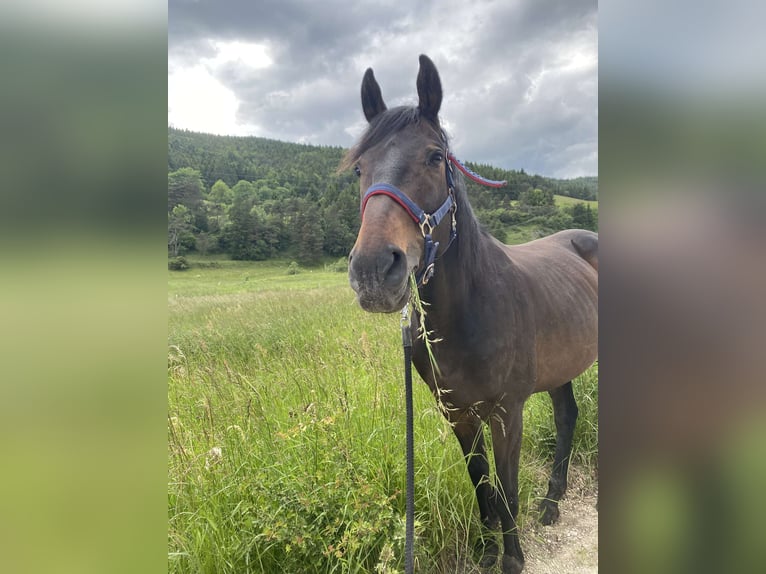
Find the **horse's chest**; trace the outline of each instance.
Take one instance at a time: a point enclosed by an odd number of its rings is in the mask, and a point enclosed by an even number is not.
[[[525,372],[518,372],[519,363],[515,360],[515,353],[507,347],[502,354],[489,346],[477,351],[467,352],[461,349],[433,349],[438,371],[433,368],[424,347],[418,349],[417,344],[413,358],[416,367],[436,398],[449,408],[471,408],[490,411],[506,397],[510,395],[516,396],[530,394],[532,386],[532,374]]]

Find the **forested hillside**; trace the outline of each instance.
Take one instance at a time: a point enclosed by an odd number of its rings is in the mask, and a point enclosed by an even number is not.
[[[326,257],[343,258],[352,247],[359,224],[359,184],[353,172],[337,174],[337,167],[344,152],[343,148],[302,145],[252,137],[215,136],[168,128],[168,251],[174,257],[193,251],[203,254],[221,253],[236,259],[260,260],[275,257],[287,257],[308,265],[317,263]],[[597,203],[576,202],[560,207],[556,205],[555,194],[586,200],[598,200],[598,182],[596,177],[559,180],[467,162],[469,167],[489,178],[508,180],[508,185],[497,190],[468,183],[471,202],[481,222],[499,239],[514,242],[535,237],[570,227],[597,229]]]

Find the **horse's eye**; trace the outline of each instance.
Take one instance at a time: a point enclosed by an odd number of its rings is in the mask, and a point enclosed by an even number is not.
[[[429,159],[429,163],[434,166],[438,165],[444,160],[444,156],[442,151],[435,151],[430,155]]]
[[[355,166],[354,167],[354,172],[358,178],[359,177],[361,176],[361,170],[359,166],[357,165]]]

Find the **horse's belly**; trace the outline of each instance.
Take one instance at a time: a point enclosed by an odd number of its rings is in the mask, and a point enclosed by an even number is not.
[[[558,367],[549,364],[538,366],[538,371],[539,375],[536,381],[534,392],[550,391],[572,380],[583,373],[594,363],[597,358],[597,353],[593,352],[592,354],[584,355],[582,360]]]
[[[536,354],[536,375],[534,392],[548,391],[564,384],[585,372],[594,362],[598,356],[598,332],[597,317],[595,313],[590,321],[577,323],[568,327],[560,327],[553,332],[542,336],[537,345]]]

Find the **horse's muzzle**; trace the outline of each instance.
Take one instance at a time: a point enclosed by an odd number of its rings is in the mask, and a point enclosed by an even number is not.
[[[351,287],[356,293],[359,304],[365,311],[385,313],[399,311],[406,303],[409,293],[409,271],[406,254],[399,248],[391,244],[373,253],[357,253],[354,249],[349,256],[349,278]]]

